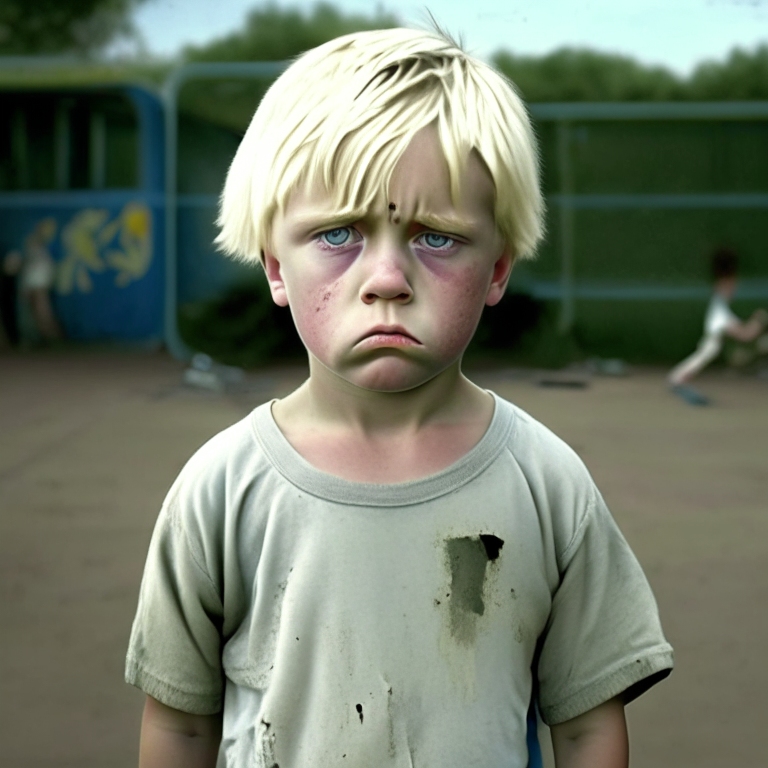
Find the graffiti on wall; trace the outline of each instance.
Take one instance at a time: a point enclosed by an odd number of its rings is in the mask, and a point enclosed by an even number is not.
[[[63,255],[57,266],[56,291],[64,296],[74,292],[89,293],[94,289],[92,275],[107,272],[114,272],[114,286],[123,288],[140,279],[147,273],[152,261],[152,222],[150,209],[142,202],[130,202],[112,219],[108,210],[92,208],[81,209],[62,229],[60,237]]]

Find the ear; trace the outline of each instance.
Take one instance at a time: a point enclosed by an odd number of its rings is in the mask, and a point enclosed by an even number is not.
[[[271,253],[267,251],[262,251],[264,267],[273,300],[278,306],[284,307],[288,306],[288,299],[284,281],[281,274],[281,266],[279,260]]]
[[[489,287],[485,302],[487,306],[495,306],[504,296],[515,258],[512,248],[506,245],[503,252],[494,265],[491,283]]]

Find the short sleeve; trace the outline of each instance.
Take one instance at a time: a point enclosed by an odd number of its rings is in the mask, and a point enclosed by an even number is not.
[[[221,659],[222,600],[199,555],[194,552],[178,511],[173,491],[160,513],[151,541],[140,591],[138,607],[131,634],[126,662],[125,680],[170,707],[194,714],[213,714],[221,710],[222,702],[223,678]]]
[[[550,617],[541,639],[537,666],[539,707],[545,724],[554,725],[577,716],[622,693],[626,704],[668,675],[673,666],[673,652],[663,635],[655,599],[643,571],[596,489],[593,489],[591,501],[577,530],[561,557],[561,579],[553,598]]]

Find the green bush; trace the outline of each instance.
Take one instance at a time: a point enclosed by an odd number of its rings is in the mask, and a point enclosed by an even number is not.
[[[294,326],[289,310],[274,305],[264,278],[233,287],[216,299],[180,307],[178,320],[181,337],[187,345],[196,351],[205,353],[220,363],[247,368],[254,368],[271,361],[297,358],[305,356],[305,352]]]

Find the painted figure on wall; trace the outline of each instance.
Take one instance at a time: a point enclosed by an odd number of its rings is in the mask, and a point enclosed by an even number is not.
[[[50,343],[62,339],[64,335],[54,310],[51,298],[51,294],[56,278],[56,264],[50,252],[50,246],[56,235],[57,227],[55,219],[48,217],[39,221],[25,240],[22,249],[9,252],[5,259],[4,266],[6,273],[17,274],[21,302],[19,308],[19,330],[21,344],[41,343]]]

